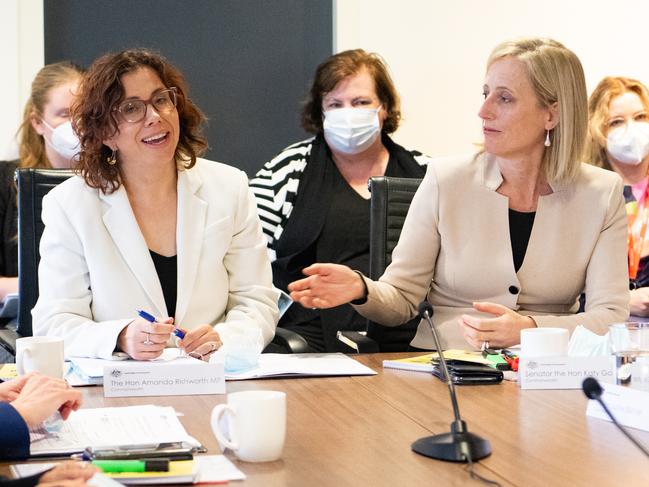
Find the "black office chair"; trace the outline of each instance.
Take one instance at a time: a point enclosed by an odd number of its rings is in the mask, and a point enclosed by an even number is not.
[[[415,193],[422,180],[417,178],[381,177],[372,177],[368,184],[371,195],[370,226],[370,261],[369,278],[376,280],[382,275],[392,259],[392,253],[398,242],[407,213]],[[416,318],[406,324],[396,327],[386,327],[369,320],[365,337],[355,332],[342,332],[342,341],[349,344],[360,353],[389,352],[407,351],[410,342],[414,337],[420,319]]]
[[[70,170],[46,169],[18,169],[17,174],[18,197],[19,279],[19,289],[20,303],[18,315],[18,327],[17,331],[20,336],[32,336],[32,320],[31,311],[38,299],[38,267],[40,260],[39,246],[44,227],[41,216],[43,197],[57,185],[73,176],[74,172]]]
[[[8,328],[4,329],[1,338],[6,349],[15,351],[15,339],[32,335],[32,323],[31,310],[35,305],[38,298],[38,265],[40,260],[39,245],[44,226],[41,217],[42,199],[51,189],[72,176],[74,172],[70,170],[42,169],[27,168],[16,170],[16,179],[18,190],[18,264],[19,304],[17,326],[15,331]]]

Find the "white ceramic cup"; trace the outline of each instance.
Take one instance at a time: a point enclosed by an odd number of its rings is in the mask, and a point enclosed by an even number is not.
[[[231,449],[240,460],[250,462],[265,462],[277,460],[281,457],[286,435],[286,394],[282,392],[257,390],[237,392],[228,394],[227,404],[218,405],[213,409],[211,419],[211,427],[221,447]],[[223,423],[220,418],[227,413],[226,419],[229,439],[222,430]]]
[[[537,328],[529,328],[521,330],[520,336],[521,342],[521,356],[526,358],[539,357],[556,357],[567,356],[569,340],[569,333],[567,329],[562,328],[541,327]]]
[[[34,371],[55,378],[63,378],[64,372],[64,340],[60,337],[38,336],[27,337],[16,339],[16,365],[18,374],[21,375]]]

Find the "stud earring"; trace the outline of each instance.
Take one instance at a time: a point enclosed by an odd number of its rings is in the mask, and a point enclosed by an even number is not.
[[[107,158],[107,163],[112,166],[116,164],[117,162],[116,154],[116,150],[113,150],[111,155],[108,157]]]
[[[549,147],[551,146],[550,135],[550,130],[546,130],[546,136],[544,144],[545,147]]]

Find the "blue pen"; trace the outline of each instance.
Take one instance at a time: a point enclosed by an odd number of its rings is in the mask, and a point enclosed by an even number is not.
[[[152,323],[156,321],[155,317],[149,313],[143,310],[136,310],[139,316],[144,319]],[[172,333],[176,336],[181,339],[184,339],[186,332],[183,330],[179,328],[175,328]]]

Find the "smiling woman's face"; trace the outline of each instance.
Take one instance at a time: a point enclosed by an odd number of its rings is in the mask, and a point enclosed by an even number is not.
[[[175,108],[168,113],[158,112],[151,104],[147,104],[145,117],[140,121],[133,123],[121,120],[118,113],[119,124],[117,133],[103,142],[117,153],[118,160],[121,165],[157,165],[169,163],[175,165],[174,157],[180,134],[178,113]],[[122,76],[121,81],[124,91],[124,100],[151,100],[154,94],[170,87],[165,86],[155,71],[147,67],[143,67]]]

